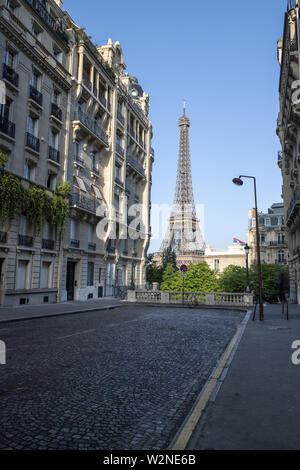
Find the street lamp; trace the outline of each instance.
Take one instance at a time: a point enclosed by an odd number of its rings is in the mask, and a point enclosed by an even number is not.
[[[246,242],[245,248],[244,246],[246,257],[246,275],[247,283],[246,292],[250,292],[249,275],[249,269],[248,258],[250,250],[250,248]]]
[[[256,236],[257,258],[258,281],[259,286],[259,317],[260,321],[264,321],[263,303],[262,280],[261,265],[260,252],[259,229],[258,219],[257,200],[256,183],[256,179],[254,176],[240,175],[239,178],[234,178],[233,183],[238,186],[242,186],[244,183],[242,178],[246,178],[253,179],[254,185],[255,210],[256,224]]]

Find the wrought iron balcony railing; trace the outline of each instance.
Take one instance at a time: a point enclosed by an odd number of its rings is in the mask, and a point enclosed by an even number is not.
[[[54,240],[46,239],[42,239],[42,248],[45,249],[53,251],[54,249],[54,244],[55,244]]]
[[[131,167],[145,178],[146,176],[145,171],[141,164],[129,154],[127,154],[127,165],[128,163]]]
[[[43,99],[43,95],[34,87],[31,84],[30,86],[30,90],[29,97],[39,105],[42,106]]]
[[[56,162],[56,163],[60,163],[60,152],[56,149],[51,146],[49,146],[49,159]]]
[[[33,246],[33,237],[19,234],[18,237],[18,244],[22,246],[31,247]]]
[[[123,158],[124,156],[124,149],[117,141],[116,143],[116,150],[120,156],[121,155]]]
[[[89,242],[88,245],[88,250],[92,251],[96,251],[96,244],[94,243]]]
[[[40,149],[40,141],[38,138],[31,134],[27,132],[26,135],[26,146],[30,148],[39,153]]]
[[[60,39],[66,43],[67,45],[68,41],[68,40],[65,34],[64,30],[62,26],[48,11],[45,6],[45,2],[43,2],[39,0],[26,0],[27,2],[35,11],[51,30],[60,37]]]
[[[95,135],[100,139],[101,139],[103,143],[108,146],[108,136],[98,124],[86,114],[81,110],[80,109],[76,111],[75,116],[75,120],[79,121],[88,129]]]
[[[73,194],[70,199],[70,206],[73,207],[77,207],[87,211],[95,213],[96,211],[96,204],[95,200],[80,194]]]
[[[62,121],[62,112],[61,108],[56,105],[55,103],[51,103],[51,115],[52,115],[58,119],[60,121]]]
[[[19,82],[19,75],[15,72],[13,68],[4,63],[3,66],[3,78],[10,82],[11,83],[17,88],[18,88]]]
[[[79,248],[80,244],[80,241],[76,239],[70,239],[70,247],[75,248]]]
[[[1,132],[7,135],[12,138],[15,138],[15,124],[8,120],[5,116],[1,116],[0,119],[0,132]]]
[[[284,241],[270,241],[270,246],[276,246],[274,247],[281,246],[285,246],[286,244],[286,242]]]
[[[0,243],[6,243],[7,241],[7,232],[0,231]]]
[[[300,205],[300,186],[296,186],[296,187],[294,190],[293,195],[291,199],[289,207],[287,211],[287,224],[289,221],[291,216],[295,209],[297,205]]]

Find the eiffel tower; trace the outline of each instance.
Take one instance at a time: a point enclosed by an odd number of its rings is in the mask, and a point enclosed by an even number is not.
[[[166,249],[171,248],[176,254],[178,264],[196,264],[204,260],[205,244],[200,230],[199,221],[196,216],[193,192],[191,168],[189,142],[189,133],[190,121],[186,115],[186,105],[184,101],[183,116],[179,119],[180,137],[179,152],[177,172],[177,177],[175,191],[174,204],[169,223],[168,229],[159,251],[160,256]]]

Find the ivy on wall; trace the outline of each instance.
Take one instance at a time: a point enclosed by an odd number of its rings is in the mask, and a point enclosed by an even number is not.
[[[45,190],[32,183],[29,189],[24,188],[17,176],[2,171],[0,175],[0,213],[2,222],[11,219],[20,214],[25,213],[27,219],[35,228],[39,234],[46,219],[53,225],[57,227],[60,232],[64,230],[65,226],[65,222],[69,211],[69,205],[66,198],[70,193],[70,183],[63,183],[57,187],[55,193],[50,197]]]

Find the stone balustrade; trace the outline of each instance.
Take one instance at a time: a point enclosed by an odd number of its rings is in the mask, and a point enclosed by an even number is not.
[[[137,291],[133,290],[128,292],[127,300],[130,302],[145,303],[170,304],[185,304],[198,305],[221,306],[236,306],[249,307],[254,305],[254,298],[253,294],[247,293],[221,293],[189,292],[184,292],[153,291],[139,290]]]

